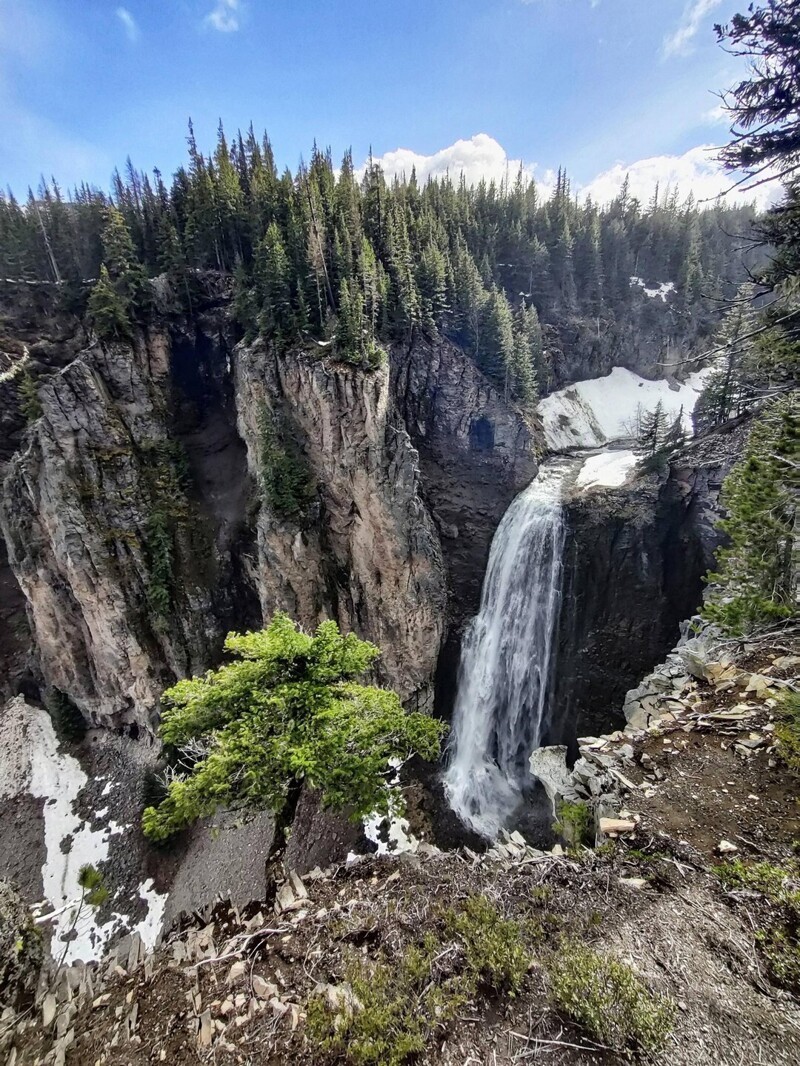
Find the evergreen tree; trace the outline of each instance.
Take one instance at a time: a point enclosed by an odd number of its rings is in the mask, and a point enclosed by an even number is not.
[[[254,270],[256,281],[256,296],[259,307],[258,316],[260,330],[267,335],[280,332],[282,327],[286,325],[291,307],[291,283],[288,258],[280,231],[276,223],[272,221],[256,251]]]
[[[132,318],[146,307],[148,291],[146,274],[135,250],[129,229],[121,212],[111,205],[106,211],[105,222],[102,236],[103,254],[103,262],[107,270],[107,275],[120,301],[127,317]]]
[[[396,799],[385,785],[392,760],[404,761],[415,753],[428,760],[436,759],[445,727],[425,714],[405,712],[396,693],[357,683],[380,653],[376,647],[351,635],[342,636],[335,621],[323,621],[313,636],[305,634],[284,614],[276,614],[266,629],[258,633],[229,634],[224,645],[233,660],[213,673],[181,681],[164,693],[161,737],[173,750],[193,746],[192,770],[172,776],[165,799],[156,807],[148,807],[143,814],[143,831],[152,840],[163,841],[195,820],[216,811],[220,806],[291,812],[303,783],[321,791],[324,806],[349,810],[356,817],[389,810]]]
[[[663,408],[663,404],[660,399],[653,410],[647,410],[640,407],[636,415],[635,434],[637,451],[647,460],[654,460],[661,454],[670,428],[667,418]]]
[[[88,317],[99,338],[106,341],[117,341],[131,338],[132,324],[125,303],[116,290],[112,282],[107,268],[104,263],[100,269],[99,277],[90,294],[87,310]]]
[[[723,501],[727,509],[727,518],[719,524],[730,539],[730,546],[718,552],[719,573],[708,574],[715,587],[709,590],[704,615],[732,633],[744,633],[765,622],[788,617],[797,611],[797,509],[800,486],[797,457],[800,449],[800,408],[796,394],[774,402],[754,425],[742,460],[724,482]]]

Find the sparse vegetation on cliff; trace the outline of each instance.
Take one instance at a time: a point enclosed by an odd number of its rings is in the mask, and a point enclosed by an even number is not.
[[[557,1007],[607,1047],[620,1052],[655,1052],[661,1049],[672,1028],[673,1006],[668,1000],[652,994],[627,964],[608,955],[602,954],[576,943],[566,943],[555,957],[550,969],[550,982],[552,998]]]
[[[403,760],[416,753],[427,759],[437,758],[444,725],[421,713],[405,713],[395,692],[356,683],[379,655],[379,649],[351,634],[341,635],[335,621],[322,622],[313,636],[305,634],[286,614],[277,613],[264,631],[229,635],[224,646],[235,660],[202,677],[181,681],[163,694],[164,712],[160,733],[166,745],[185,749],[193,764],[186,774],[173,776],[163,802],[144,811],[143,830],[153,840],[161,840],[221,806],[254,806],[281,812],[302,781],[320,790],[326,806],[350,809],[355,817],[389,810],[390,793],[386,784],[391,760]]]
[[[295,442],[286,434],[267,407],[263,406],[259,414],[261,481],[266,502],[279,518],[292,521],[302,520],[315,496],[315,486],[307,463]]]

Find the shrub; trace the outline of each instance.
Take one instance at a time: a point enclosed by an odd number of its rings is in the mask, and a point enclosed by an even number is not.
[[[235,660],[203,677],[183,680],[164,693],[160,735],[166,744],[181,748],[191,744],[198,755],[184,775],[171,780],[166,798],[156,807],[146,807],[142,820],[146,836],[161,841],[197,818],[213,813],[220,806],[254,806],[280,812],[301,781],[321,791],[324,804],[339,809],[350,807],[354,818],[390,810],[392,796],[386,784],[391,760],[403,760],[416,753],[429,760],[437,758],[445,725],[422,713],[405,713],[396,693],[355,683],[380,654],[375,646],[350,634],[342,636],[334,620],[321,623],[313,637],[306,634],[284,614],[278,612],[264,631],[228,635],[224,646]]]
[[[795,992],[800,990],[800,892],[795,888],[800,874],[800,862],[791,860],[781,867],[766,862],[749,864],[738,858],[716,866],[715,871],[725,887],[732,890],[742,889],[761,894],[768,905],[762,927],[755,936],[766,960],[770,976],[778,984]]]
[[[552,999],[558,1009],[589,1032],[594,1038],[619,1052],[633,1051],[656,1052],[663,1046],[671,1030],[674,1010],[671,1001],[650,992],[627,964],[610,956],[602,955],[579,944],[566,942],[553,964],[550,973]]]
[[[793,773],[800,774],[800,692],[786,691],[781,697],[778,708],[778,713],[780,720],[776,727],[775,734],[778,741],[778,752],[788,767]]]
[[[512,996],[518,994],[528,970],[529,957],[522,939],[522,928],[518,922],[504,919],[493,904],[485,896],[477,895],[467,898],[457,911],[450,909],[445,914],[445,927],[448,933],[460,941],[464,948],[468,970],[472,979],[495,992],[506,992]]]
[[[349,991],[347,1000],[335,1006],[321,997],[312,998],[307,1011],[307,1031],[310,1041],[324,1051],[333,1052],[356,1066],[400,1066],[424,1051],[436,1028],[449,1022],[468,998],[460,977],[449,977],[440,982],[433,977],[432,968],[440,946],[435,937],[427,936],[421,945],[409,945],[399,956],[390,960],[382,958],[375,962],[354,958],[346,965],[345,976]]]
[[[504,919],[492,902],[482,895],[469,896],[457,909],[443,911],[440,935],[427,934],[421,942],[408,946],[390,959],[383,955],[374,962],[354,956],[345,967],[346,984],[334,1003],[318,995],[308,1005],[308,1039],[320,1049],[340,1056],[355,1066],[400,1066],[425,1051],[435,1033],[454,1019],[458,1011],[481,990],[513,995],[520,990],[529,966],[520,924]]]
[[[34,923],[24,902],[16,890],[8,881],[0,880],[0,1012],[7,1006],[25,1008],[33,1001],[44,957],[41,933]]]
[[[27,368],[21,374],[19,382],[20,410],[27,422],[31,423],[39,418],[42,413],[42,408],[38,393],[38,389],[35,378]]]

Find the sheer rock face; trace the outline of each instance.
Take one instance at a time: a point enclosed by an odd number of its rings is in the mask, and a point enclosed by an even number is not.
[[[444,718],[450,718],[456,687],[463,625],[477,613],[492,540],[500,520],[515,496],[535,477],[538,469],[534,447],[534,427],[526,416],[493,387],[461,349],[445,340],[417,340],[412,346],[396,346],[392,353],[392,382],[397,405],[420,456],[423,497],[437,525],[442,542],[448,589],[446,636],[437,671],[437,709]]]
[[[566,504],[567,538],[564,565],[563,603],[555,669],[556,683],[550,706],[551,726],[547,743],[562,743],[586,733],[597,735],[617,721],[626,692],[663,659],[678,639],[681,623],[696,613],[702,601],[705,573],[714,566],[714,554],[724,539],[715,524],[721,516],[719,497],[723,480],[740,455],[746,427],[737,424],[693,442],[672,464],[666,476],[643,479],[616,490],[592,490],[574,495]]]
[[[256,627],[276,609],[284,609],[308,627],[329,616],[383,648],[377,676],[409,702],[430,707],[442,644],[477,608],[491,537],[512,497],[536,474],[532,428],[455,345],[419,338],[392,351],[390,366],[370,371],[300,352],[276,357],[265,344],[234,346],[224,302],[139,339],[135,345],[91,346],[38,379],[42,415],[29,427],[5,467],[0,517],[9,557],[0,577],[17,596],[0,621],[2,643],[15,662],[2,665],[9,695],[16,691],[50,687],[60,690],[96,725],[151,727],[160,692],[177,678],[215,665],[225,631]],[[301,522],[286,521],[271,509],[262,492],[262,432],[259,421],[264,410],[281,423],[308,464],[317,496]],[[10,632],[20,633],[23,597],[31,635],[12,645]],[[157,520],[167,513],[167,538]]]
[[[283,608],[309,627],[325,617],[335,617],[341,626],[377,643],[383,652],[377,671],[406,700],[429,706],[435,669],[443,634],[446,599],[444,567],[438,533],[420,495],[418,456],[390,398],[388,368],[365,370],[296,353],[275,358],[263,344],[237,349],[234,368],[240,431],[248,446],[248,459],[254,479],[260,479],[262,418],[278,421],[297,440],[317,486],[318,499],[308,519],[295,523],[280,518],[263,499],[257,520],[258,561],[254,571],[264,615]]]
[[[421,459],[422,493],[442,534],[450,595],[448,621],[456,628],[477,612],[492,538],[499,522],[514,497],[535,478],[538,469],[534,447],[533,424],[491,384],[463,352],[447,340],[421,340],[406,348],[396,347],[392,353],[392,373],[396,402]]]
[[[144,726],[165,681],[205,664],[209,624],[209,595],[191,578],[188,553],[179,542],[172,547],[172,601],[163,618],[157,617],[150,599],[154,553],[152,520],[160,473],[157,457],[168,444],[164,414],[169,368],[169,344],[158,334],[145,343],[89,348],[40,388],[42,415],[31,427],[23,446],[7,467],[0,517],[9,552],[9,561],[27,601],[33,638],[44,682],[67,694],[90,721],[110,725],[132,720]]]

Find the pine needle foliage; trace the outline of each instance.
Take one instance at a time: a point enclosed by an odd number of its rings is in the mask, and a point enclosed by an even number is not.
[[[324,804],[337,809],[348,808],[357,819],[375,811],[387,813],[391,798],[386,782],[391,760],[403,760],[415,753],[429,760],[437,757],[445,725],[421,713],[406,713],[395,692],[357,683],[379,656],[379,649],[352,634],[342,635],[334,620],[321,623],[312,637],[301,630],[286,614],[276,613],[266,630],[228,635],[224,647],[232,658],[226,665],[201,677],[181,681],[164,693],[160,733],[164,743],[178,749],[190,745],[203,752],[188,773],[171,781],[167,795],[157,807],[148,807],[143,814],[144,833],[153,841],[164,840],[193,821],[222,807],[247,806],[281,812],[300,781],[320,790]]]
[[[800,411],[797,392],[771,403],[753,426],[742,459],[727,477],[723,487],[723,500],[728,514],[719,527],[730,537],[730,546],[718,552],[719,571],[707,576],[712,584],[703,613],[706,618],[732,634],[744,634],[759,625],[791,617],[797,610],[797,577],[798,567],[796,538],[797,506],[800,483],[797,458],[800,433]]]

